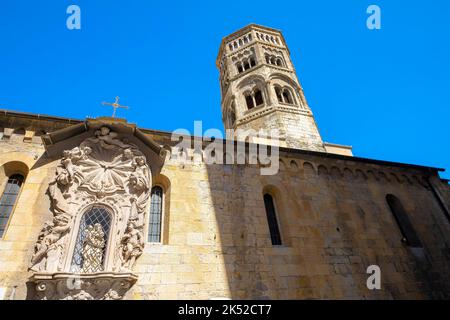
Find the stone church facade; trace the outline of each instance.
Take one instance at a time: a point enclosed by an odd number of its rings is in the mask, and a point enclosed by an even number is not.
[[[297,76],[283,35],[277,30],[256,25],[250,25],[223,39],[217,60],[220,76],[223,121],[226,129],[278,129],[280,140],[263,139],[246,142],[246,158],[252,145],[268,144],[279,148],[279,171],[273,175],[260,175],[261,163],[225,164],[180,161],[179,154],[189,158],[206,156],[207,143],[198,137],[190,137],[201,146],[201,151],[192,146],[179,151],[171,133],[140,128],[124,119],[108,117],[80,120],[2,110],[0,114],[1,139],[0,146],[0,298],[9,299],[316,299],[409,299],[450,298],[450,187],[438,174],[443,169],[353,157],[350,147],[323,142]],[[377,265],[381,275],[380,289],[369,290],[367,267]],[[220,157],[237,156],[223,153]]]

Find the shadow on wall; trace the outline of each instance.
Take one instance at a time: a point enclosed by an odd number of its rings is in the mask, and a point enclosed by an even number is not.
[[[223,256],[230,295],[230,299],[269,299],[274,297],[267,294],[271,285],[262,279],[261,273],[270,272],[264,268],[266,264],[261,259],[264,255],[264,245],[257,245],[261,241],[257,232],[264,214],[261,210],[263,205],[261,192],[256,192],[257,179],[244,179],[250,174],[259,174],[259,169],[241,165],[206,165],[209,182],[212,204],[217,223],[219,233],[218,238],[221,243],[221,252],[217,252]],[[271,241],[268,232],[263,242]]]
[[[304,162],[300,164],[282,165],[279,174],[272,176],[261,176],[258,165],[206,165],[210,188],[209,192],[217,224],[226,274],[231,299],[412,299],[438,297],[433,292],[437,287],[426,274],[430,267],[421,257],[416,257],[415,250],[402,243],[402,234],[386,199],[386,194],[396,193],[406,201],[421,201],[440,217],[440,212],[431,193],[419,184],[411,185],[401,180],[389,178],[383,173],[373,174],[356,169],[340,169],[332,165],[324,166]],[[282,242],[281,246],[273,246],[263,197],[267,193],[272,196],[277,213]],[[367,267],[374,264],[379,265],[383,273],[382,290],[369,290],[365,284],[368,278]],[[419,235],[430,244],[437,241],[420,222],[429,219],[420,208],[411,212],[411,222],[421,231]]]

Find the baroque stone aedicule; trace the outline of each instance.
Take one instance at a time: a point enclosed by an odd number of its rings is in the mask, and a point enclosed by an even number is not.
[[[39,274],[90,274],[89,287],[95,286],[95,274],[107,273],[120,274],[130,274],[136,260],[142,253],[145,241],[143,233],[146,214],[149,203],[151,184],[152,186],[151,170],[144,155],[135,144],[131,143],[125,138],[119,138],[119,134],[106,126],[101,126],[92,136],[82,141],[80,145],[70,150],[65,150],[57,167],[55,177],[49,184],[47,192],[50,199],[50,208],[54,219],[45,223],[37,239],[30,265],[30,270],[36,273],[30,280],[39,284],[36,288],[40,298],[45,297],[46,288],[54,286],[54,279],[50,284],[45,282],[46,277],[35,277]],[[135,278],[121,278],[121,288],[130,287]],[[52,298],[67,298],[67,296],[58,296],[52,293]],[[81,294],[81,289],[70,293],[74,295]],[[59,293],[67,290],[58,289]]]

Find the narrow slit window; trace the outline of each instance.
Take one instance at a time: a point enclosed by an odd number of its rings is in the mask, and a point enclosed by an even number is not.
[[[272,245],[282,245],[281,235],[279,229],[274,203],[272,196],[269,194],[265,194],[264,196],[264,200],[266,212],[269,228],[271,239]]]
[[[161,225],[162,219],[163,197],[163,190],[160,186],[156,186],[152,188],[151,195],[151,200],[149,220],[148,242],[158,243],[161,242]]]
[[[422,247],[422,244],[414,228],[411,223],[407,214],[403,207],[403,206],[398,198],[391,194],[386,195],[386,200],[394,217],[401,232],[402,236],[402,242],[406,243],[409,247]]]

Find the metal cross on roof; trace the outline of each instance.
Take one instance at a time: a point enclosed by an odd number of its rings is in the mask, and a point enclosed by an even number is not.
[[[119,108],[129,109],[129,107],[127,106],[123,106],[119,104],[119,96],[116,96],[115,101],[114,103],[102,102],[103,106],[104,105],[112,106],[113,108],[113,112],[112,116],[114,119],[116,112],[116,110]]]

